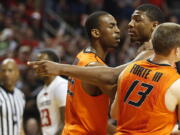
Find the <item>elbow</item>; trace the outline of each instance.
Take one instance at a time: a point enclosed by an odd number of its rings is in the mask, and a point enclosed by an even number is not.
[[[109,83],[112,85],[117,85],[118,76],[117,78],[113,73],[111,76],[111,79]]]
[[[111,108],[110,114],[111,118],[115,119],[114,118],[114,115],[112,110]]]
[[[112,73],[108,75],[108,78],[110,79],[107,80],[109,85],[117,85],[118,77],[115,72],[112,72]]]
[[[116,77],[115,73],[111,72],[106,73],[102,74],[99,76],[97,77],[102,79],[100,81],[108,85],[113,85],[117,84],[118,77]]]
[[[118,112],[117,103],[118,102],[114,101],[111,106],[111,109],[110,114],[111,118],[113,118],[115,120],[119,119],[118,118]]]
[[[117,116],[115,111],[112,109],[111,110],[110,115],[112,119],[117,120]]]

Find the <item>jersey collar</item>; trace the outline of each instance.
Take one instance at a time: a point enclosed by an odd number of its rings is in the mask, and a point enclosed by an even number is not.
[[[149,62],[149,63],[161,66],[172,66],[168,64],[162,64],[156,63],[152,61],[149,59],[146,60]]]

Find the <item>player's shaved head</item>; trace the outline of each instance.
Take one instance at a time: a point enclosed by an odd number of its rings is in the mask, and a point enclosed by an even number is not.
[[[93,13],[89,15],[89,16],[86,21],[85,26],[87,33],[89,38],[91,39],[92,35],[91,37],[91,30],[93,29],[97,29],[99,26],[99,18],[102,16],[107,15],[111,15],[107,12],[103,11],[97,11]]]

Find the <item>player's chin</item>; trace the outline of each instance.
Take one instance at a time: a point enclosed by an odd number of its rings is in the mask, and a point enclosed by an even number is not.
[[[139,41],[138,40],[138,38],[136,37],[130,37],[130,41],[133,42]]]
[[[120,39],[119,39],[115,41],[113,45],[114,48],[119,46],[120,43]]]
[[[117,48],[119,46],[119,42],[114,44],[110,47],[113,48]]]
[[[6,86],[10,86],[14,83],[12,81],[8,80],[3,82],[2,83]]]

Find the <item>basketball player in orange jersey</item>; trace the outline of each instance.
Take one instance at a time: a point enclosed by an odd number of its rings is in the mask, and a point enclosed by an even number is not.
[[[109,107],[109,96],[104,94],[103,93],[103,86],[99,87],[98,85],[93,85],[78,79],[70,78],[69,83],[67,95],[66,107],[65,116],[65,124],[64,129],[62,135],[106,135],[107,130],[107,126]],[[100,66],[105,65],[104,61],[109,48],[113,48],[119,45],[120,39],[120,31],[118,27],[117,28],[117,23],[113,16],[106,12],[102,11],[97,11],[90,15],[87,19],[85,26],[92,46],[90,46],[80,52],[75,59],[74,64],[80,66]]]
[[[174,67],[176,61],[180,61],[180,25],[173,23],[166,23],[159,25],[152,35],[152,41],[153,47],[155,54],[151,59],[143,60],[128,65],[126,69],[120,74],[118,81],[118,87],[115,99],[113,104],[111,113],[112,117],[118,121],[117,132],[115,135],[170,135],[174,126],[177,122],[177,118],[176,107],[180,105],[180,76]]]
[[[65,120],[65,124],[62,135],[106,135],[107,130],[107,126],[109,107],[109,96],[104,94],[103,93],[103,86],[99,87],[98,85],[93,85],[80,80],[74,78],[70,78],[69,83],[66,102]],[[120,31],[118,27],[117,28],[117,23],[113,16],[106,12],[102,11],[98,11],[90,15],[87,20],[85,25],[91,44],[92,45],[85,49],[78,54],[74,62],[75,65],[82,66],[100,66],[105,65],[104,60],[109,48],[113,48],[119,45],[120,39]]]

